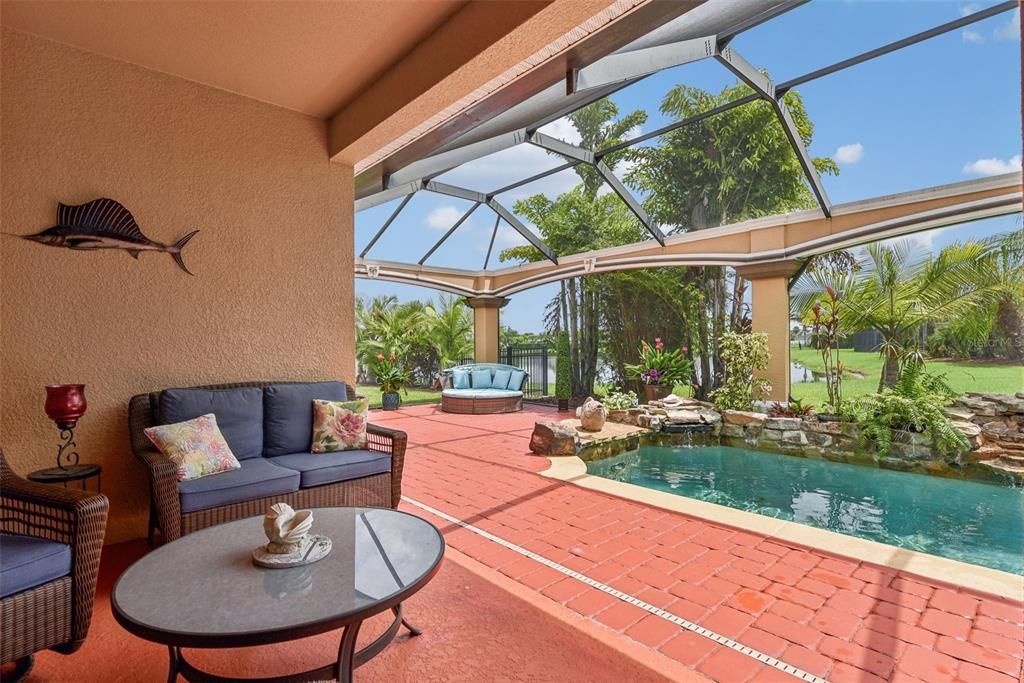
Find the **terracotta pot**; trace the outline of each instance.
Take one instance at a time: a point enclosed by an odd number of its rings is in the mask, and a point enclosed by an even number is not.
[[[66,385],[52,385],[46,386],[46,394],[45,411],[48,417],[55,422],[60,429],[66,429],[73,428],[79,419],[85,414],[87,405],[84,393],[84,385],[78,384],[70,384]]]
[[[399,409],[401,402],[401,395],[397,392],[384,392],[382,395],[382,406],[384,410],[395,410]]]
[[[654,400],[660,400],[672,393],[673,386],[669,385],[653,384],[644,384],[644,388],[646,399],[648,403]]]

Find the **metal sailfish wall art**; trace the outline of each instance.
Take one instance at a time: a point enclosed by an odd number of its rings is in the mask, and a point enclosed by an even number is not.
[[[66,205],[58,202],[56,225],[36,234],[19,236],[24,239],[46,245],[77,250],[122,249],[137,259],[142,251],[164,252],[170,254],[178,266],[188,274],[192,275],[182,260],[181,250],[199,230],[192,231],[173,244],[165,244],[151,240],[143,234],[129,210],[117,201],[109,198],[99,198],[80,205]]]

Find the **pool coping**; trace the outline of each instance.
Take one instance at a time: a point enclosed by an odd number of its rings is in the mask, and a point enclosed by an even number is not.
[[[888,545],[786,520],[782,520],[666,492],[649,489],[633,484],[608,479],[587,473],[586,462],[577,456],[547,456],[550,466],[539,474],[545,477],[716,523],[760,534],[767,537],[913,574],[941,583],[970,591],[984,593],[1019,602],[1024,600],[1024,576]]]

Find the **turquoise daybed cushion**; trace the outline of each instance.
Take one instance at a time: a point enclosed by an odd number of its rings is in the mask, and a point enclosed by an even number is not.
[[[495,372],[491,381],[491,388],[503,390],[509,388],[509,382],[513,372],[509,369],[497,369]]]
[[[474,369],[472,372],[472,389],[487,389],[492,388],[492,374],[490,369],[483,368],[485,369]]]
[[[469,371],[462,369],[454,369],[452,375],[452,385],[454,389],[463,390],[470,389],[470,375]]]
[[[525,378],[526,374],[523,370],[516,369],[511,371],[511,376],[508,385],[508,389],[516,391],[521,391],[523,387],[523,382]]]

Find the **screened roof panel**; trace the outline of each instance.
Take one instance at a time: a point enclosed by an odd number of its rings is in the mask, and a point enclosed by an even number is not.
[[[841,3],[817,1],[797,6],[775,0],[750,0],[741,10],[723,0],[710,0],[681,19],[616,53],[616,61],[585,64],[576,84],[611,97],[554,120],[545,114],[591,98],[547,90],[466,134],[467,148],[450,142],[442,152],[395,171],[394,192],[429,182],[445,183],[449,196],[418,190],[367,256],[415,263],[430,252],[426,264],[462,268],[500,267],[499,254],[510,246],[532,243],[530,259],[544,252],[550,259],[590,249],[664,237],[674,231],[712,227],[749,218],[817,207],[828,216],[834,204],[1020,169],[1020,39],[1014,2],[978,3],[962,8],[955,3]],[[400,198],[362,212],[357,220],[357,249],[366,244],[401,202]],[[736,24],[775,7],[789,10],[753,27]],[[525,128],[490,139],[480,131],[502,132],[499,120],[521,122]],[[482,204],[444,242],[437,243],[476,201]],[[741,30],[733,40],[716,40],[717,31]],[[570,191],[588,197],[589,206],[573,205]],[[540,116],[532,127],[521,118],[527,110]],[[498,214],[506,216],[494,230]]]

